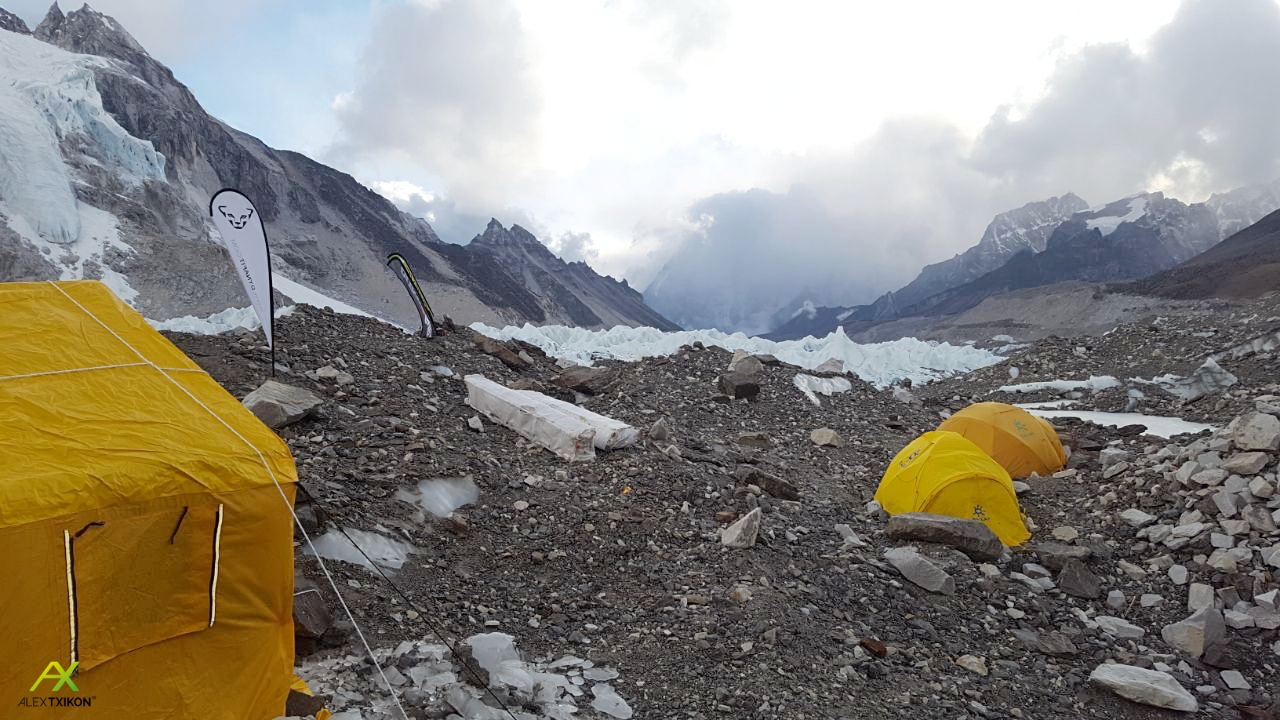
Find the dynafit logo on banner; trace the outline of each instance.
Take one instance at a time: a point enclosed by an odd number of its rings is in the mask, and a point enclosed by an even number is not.
[[[213,196],[210,203],[210,217],[229,253],[252,305],[263,327],[268,346],[273,347],[273,308],[269,250],[261,218],[253,204],[246,196],[234,189],[223,189]]]

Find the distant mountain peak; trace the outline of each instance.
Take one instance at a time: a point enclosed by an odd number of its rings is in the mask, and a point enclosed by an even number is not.
[[[34,31],[35,37],[62,48],[75,52],[116,58],[132,62],[138,62],[137,55],[149,57],[140,43],[115,19],[92,8],[86,3],[78,10],[65,14],[55,1],[43,20]]]

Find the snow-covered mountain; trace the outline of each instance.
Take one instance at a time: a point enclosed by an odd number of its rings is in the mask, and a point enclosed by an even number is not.
[[[591,327],[670,324],[646,306],[640,293],[579,263],[563,264],[523,230],[520,243],[456,245],[441,242],[425,219],[409,215],[350,176],[294,152],[276,150],[208,115],[189,91],[114,20],[87,7],[65,15],[55,4],[34,32],[9,12],[0,11],[0,260],[0,280],[90,277],[103,279],[148,316],[158,319],[211,313],[248,303],[207,217],[209,197],[221,187],[236,187],[253,199],[267,227],[275,271],[380,316],[410,324],[415,314],[401,286],[383,263],[388,252],[401,252],[412,262],[436,311],[460,322],[577,324]],[[539,256],[537,272],[522,270],[522,258]]]
[[[926,267],[917,279],[901,290],[884,295],[869,306],[805,308],[766,336],[775,339],[794,339],[808,335],[823,336],[842,325],[852,332],[895,318],[957,313],[973,307],[990,295],[1069,280],[1108,281],[1137,279],[1170,268],[1208,250],[1225,237],[1280,207],[1280,181],[1214,195],[1207,202],[1188,205],[1159,193],[1140,194],[1088,210],[1077,196],[1069,194],[996,216],[978,244],[948,261]]]

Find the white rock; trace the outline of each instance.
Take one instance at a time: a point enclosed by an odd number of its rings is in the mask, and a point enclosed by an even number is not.
[[[1172,565],[1167,572],[1172,582],[1177,585],[1182,585],[1187,583],[1189,575],[1187,568],[1182,565]]]
[[[1140,606],[1146,608],[1160,606],[1164,601],[1164,599],[1161,595],[1149,593],[1145,593],[1140,596]]]
[[[1252,412],[1241,416],[1235,421],[1235,427],[1232,434],[1232,441],[1239,450],[1249,450],[1272,451],[1280,450],[1280,419],[1273,415],[1256,412]]]
[[[1120,513],[1120,518],[1132,527],[1139,528],[1147,525],[1154,521],[1155,517],[1141,510],[1134,508],[1130,508]]]
[[[1252,687],[1243,676],[1241,673],[1235,670],[1225,670],[1220,673],[1221,679],[1228,688],[1238,690],[1250,690]]]
[[[1192,583],[1188,589],[1187,610],[1193,613],[1200,610],[1213,607],[1215,600],[1214,590],[1212,586],[1200,583]]]
[[[1122,462],[1126,460],[1130,457],[1130,453],[1121,448],[1111,447],[1106,447],[1099,451],[1099,459],[1101,466],[1105,469]]]
[[[1233,518],[1239,511],[1239,496],[1233,493],[1224,490],[1214,494],[1212,500],[1217,508],[1221,517],[1226,518]]]
[[[1107,596],[1105,602],[1108,608],[1115,610],[1119,610],[1123,609],[1126,603],[1126,599],[1124,593],[1118,590],[1112,590],[1107,593]]]
[[[620,720],[626,720],[632,717],[633,711],[623,698],[609,685],[601,683],[593,686],[592,691],[594,698],[591,705],[593,709]]]
[[[1254,477],[1250,482],[1248,487],[1251,494],[1258,498],[1271,498],[1275,493],[1275,486],[1263,477]]]
[[[988,675],[988,669],[985,658],[969,655],[963,655],[955,660],[957,665],[969,671],[984,677]]]
[[[891,564],[908,580],[929,591],[953,596],[955,590],[955,583],[953,578],[943,570],[923,556],[912,546],[888,548],[884,553],[885,559]]]
[[[1052,532],[1053,536],[1058,540],[1064,542],[1069,542],[1078,538],[1080,533],[1073,526],[1058,526]]]
[[[1223,615],[1226,626],[1233,629],[1241,629],[1250,628],[1255,626],[1255,622],[1254,618],[1246,613],[1233,610],[1224,610]]]
[[[1198,704],[1194,697],[1189,693],[1169,674],[1128,665],[1112,664],[1104,664],[1097,667],[1090,676],[1090,682],[1107,688],[1124,698],[1147,705],[1185,712],[1195,712],[1198,708]]]
[[[1145,630],[1121,618],[1111,616],[1101,615],[1094,618],[1099,628],[1108,634],[1121,639],[1141,639],[1145,634]]]
[[[723,546],[742,549],[753,547],[756,542],[762,522],[762,514],[760,508],[755,508],[724,530],[720,538]]]
[[[1277,611],[1280,607],[1280,591],[1273,589],[1267,592],[1255,595],[1253,601],[1259,606],[1272,611]]]

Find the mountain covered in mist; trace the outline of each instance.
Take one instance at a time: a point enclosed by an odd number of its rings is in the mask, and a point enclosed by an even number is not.
[[[563,262],[523,229],[493,224],[468,246],[443,243],[424,218],[408,215],[349,175],[295,152],[274,149],[210,116],[188,90],[114,19],[88,8],[65,14],[55,4],[34,32],[13,14],[0,10],[0,228],[0,280],[100,277],[147,316],[159,319],[190,314],[202,315],[249,304],[207,217],[209,197],[222,187],[236,187],[255,201],[272,245],[273,271],[387,319],[412,324],[416,317],[402,287],[384,265],[386,254],[398,251],[411,261],[435,310],[460,322],[565,324],[599,328],[617,324],[673,327],[624,282],[600,276],[584,264]]]

